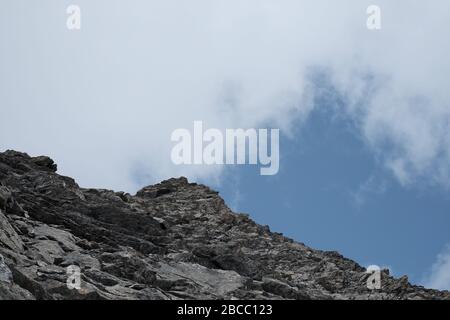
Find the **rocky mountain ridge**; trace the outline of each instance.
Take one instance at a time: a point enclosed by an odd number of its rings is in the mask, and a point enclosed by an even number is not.
[[[185,178],[171,179],[142,189],[135,195],[107,190],[80,188],[72,178],[61,176],[56,173],[57,165],[48,156],[32,157],[16,151],[0,152],[0,299],[450,299],[450,293],[410,285],[406,276],[395,280],[385,269],[381,273],[381,289],[373,290],[368,288],[367,281],[370,275],[365,268],[335,252],[326,252],[312,249],[255,223],[247,215],[233,213],[216,192],[205,186],[188,182]],[[81,284],[79,288],[68,287],[68,267],[79,267]]]

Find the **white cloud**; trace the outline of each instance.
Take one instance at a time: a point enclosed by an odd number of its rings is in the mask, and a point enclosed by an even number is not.
[[[445,249],[438,255],[436,261],[433,265],[431,269],[431,273],[424,282],[426,287],[442,290],[450,290],[450,245],[447,245]]]
[[[309,74],[317,68],[326,71],[332,87],[346,102],[346,107],[335,110],[355,119],[366,142],[405,186],[423,178],[444,185],[448,184],[450,157],[450,92],[448,88],[450,45],[447,32],[450,15],[450,3],[445,0],[428,2],[409,0],[395,1],[377,0],[382,12],[382,30],[369,32],[366,27],[366,11],[369,1],[351,0],[338,1],[258,0],[134,1],[125,3],[117,0],[79,1],[83,24],[81,31],[69,32],[65,27],[65,6],[52,1],[26,2],[9,0],[0,4],[0,148],[15,148],[35,154],[50,154],[58,162],[63,173],[74,176],[81,184],[131,190],[159,179],[183,174],[192,177],[216,177],[222,173],[219,167],[176,167],[170,164],[170,132],[176,128],[191,127],[194,120],[203,120],[208,126],[222,128],[280,126],[285,132],[305,119],[314,106],[311,97],[318,91]]]

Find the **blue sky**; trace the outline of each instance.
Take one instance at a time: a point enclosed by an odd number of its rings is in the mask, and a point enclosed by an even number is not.
[[[57,1],[1,0],[0,8],[0,150],[15,149],[34,155],[48,154],[59,164],[59,173],[74,177],[81,186],[133,191],[176,175],[217,187],[233,209],[250,213],[255,220],[315,248],[338,251],[364,265],[374,264],[390,267],[397,277],[407,273],[413,282],[437,288],[450,288],[450,92],[448,88],[450,45],[448,34],[450,2],[446,0],[423,1],[419,0],[313,0],[200,0],[190,1],[168,0],[70,0]],[[177,166],[171,162],[171,132],[181,128],[191,129],[195,120],[203,121],[206,127],[222,130],[241,128],[279,128],[281,133],[280,170],[276,176],[261,177],[257,167]],[[367,7],[374,4],[380,6],[381,30],[368,30]],[[81,21],[79,30],[67,29],[68,5],[78,5]]]
[[[259,223],[269,225],[272,231],[281,232],[287,236],[320,250],[335,250],[365,266],[374,264],[389,267],[396,276],[408,275],[413,283],[424,284],[436,257],[450,241],[449,224],[450,194],[438,187],[416,185],[404,189],[391,174],[377,163],[373,154],[353,132],[352,125],[344,119],[334,118],[327,112],[313,112],[307,124],[292,137],[281,139],[281,150],[290,150],[281,158],[280,172],[276,178],[259,176],[257,168],[234,168],[229,170],[225,182],[217,187],[228,203],[237,211],[248,213]]]

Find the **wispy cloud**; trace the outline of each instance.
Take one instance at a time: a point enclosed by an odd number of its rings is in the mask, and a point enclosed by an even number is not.
[[[443,290],[450,290],[450,245],[447,245],[443,251],[438,255],[435,262],[432,267],[429,275],[423,281],[426,287],[428,287]]]
[[[388,186],[387,182],[381,178],[376,175],[372,175],[358,187],[359,188],[355,191],[350,192],[350,196],[353,203],[356,207],[361,208],[366,203],[367,199],[375,195],[383,194],[387,190]]]

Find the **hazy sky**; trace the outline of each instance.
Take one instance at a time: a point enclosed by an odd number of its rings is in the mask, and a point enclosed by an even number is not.
[[[223,128],[280,127],[285,149],[281,146],[280,175],[267,179],[264,185],[296,186],[288,176],[298,177],[312,156],[311,163],[327,160],[327,170],[308,177],[321,182],[326,171],[338,191],[348,187],[354,205],[362,212],[373,197],[378,197],[382,211],[393,204],[418,201],[417,211],[431,223],[444,211],[450,211],[447,202],[450,185],[450,91],[448,85],[450,47],[449,36],[450,3],[446,0],[423,1],[413,0],[384,1],[344,0],[337,1],[263,0],[124,1],[104,0],[40,1],[0,0],[0,148],[25,151],[33,155],[48,154],[58,162],[61,173],[75,177],[82,186],[111,188],[132,191],[167,177],[183,175],[215,185],[240,207],[248,209],[257,217],[261,201],[248,193],[260,183],[256,177],[246,178],[254,184],[245,183],[245,198],[237,188],[247,175],[246,169],[197,166],[174,166],[170,160],[170,134],[176,128],[192,128],[193,120],[202,120],[208,127]],[[416,256],[434,272],[425,281],[435,287],[450,287],[450,255],[445,247],[450,240],[429,228],[430,245],[417,249]],[[371,31],[366,28],[366,9],[372,3],[381,7],[382,30]],[[69,31],[66,27],[66,9],[71,3],[81,7],[81,31]],[[301,215],[314,215],[320,206],[303,208],[295,192],[284,202],[294,206],[286,212],[309,209]],[[351,150],[338,170],[344,175],[333,175],[339,154]],[[312,189],[327,200],[328,193],[320,193],[326,186],[307,180]],[[349,134],[334,144],[322,132]],[[348,186],[344,180],[363,167],[363,173]],[[310,143],[326,146],[323,152],[307,151]],[[330,204],[320,211],[347,210],[346,206],[334,207]],[[317,122],[317,115],[331,120],[322,127]],[[387,250],[388,242],[381,242],[376,254]],[[290,230],[287,223],[278,222],[279,231]],[[300,233],[290,232],[297,240],[308,242]],[[355,243],[332,248],[343,251]],[[355,228],[350,218],[344,230]],[[409,270],[405,263],[398,261],[399,269]],[[329,237],[321,246],[330,246],[333,240]],[[361,250],[349,253],[359,259]],[[262,210],[263,221],[269,212]],[[344,217],[348,212],[333,212]],[[270,200],[270,191],[264,197]],[[449,221],[444,219],[447,231]]]

